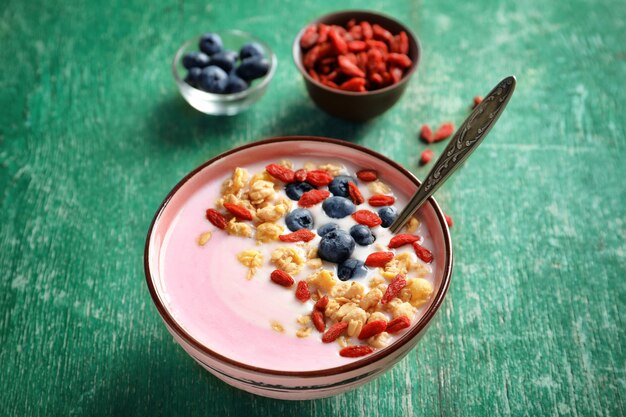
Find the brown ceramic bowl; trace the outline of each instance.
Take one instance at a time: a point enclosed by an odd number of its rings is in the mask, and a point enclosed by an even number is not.
[[[375,12],[359,10],[348,10],[325,15],[308,24],[299,32],[294,41],[292,50],[295,64],[302,75],[309,95],[316,105],[326,112],[334,116],[353,121],[364,121],[380,115],[389,109],[397,102],[404,92],[412,75],[417,68],[421,54],[421,47],[417,38],[410,29],[395,19]],[[409,40],[409,56],[413,63],[406,71],[400,82],[381,89],[365,92],[350,92],[331,88],[322,84],[311,77],[305,69],[302,62],[302,54],[300,46],[300,39],[306,28],[311,24],[320,23],[345,26],[350,19],[356,19],[357,22],[365,20],[373,24],[378,24],[395,35],[402,31],[407,33]]]

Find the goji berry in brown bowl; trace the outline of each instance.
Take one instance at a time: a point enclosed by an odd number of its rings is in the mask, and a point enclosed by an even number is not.
[[[295,64],[302,75],[309,95],[316,105],[326,112],[334,116],[353,121],[364,121],[380,115],[390,108],[400,99],[418,65],[421,53],[419,41],[409,28],[393,18],[375,12],[358,10],[348,10],[325,15],[306,25],[295,38],[292,51]]]

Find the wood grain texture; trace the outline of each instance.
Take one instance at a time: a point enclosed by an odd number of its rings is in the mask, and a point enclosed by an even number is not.
[[[346,2],[334,6],[294,1],[225,2],[129,0],[57,2],[4,0],[0,9],[0,308],[1,416],[221,415],[376,416],[423,415],[460,416],[619,416],[625,413],[626,200],[625,173],[626,53],[624,46],[624,5],[621,0],[515,1]],[[427,169],[416,163],[424,145],[415,139],[420,123],[462,122],[474,95],[486,93],[501,77],[516,73],[519,83],[514,98],[496,127],[463,169],[437,192],[437,199],[456,222],[453,232],[456,262],[452,286],[442,311],[417,349],[383,377],[353,392],[320,401],[284,402],[261,398],[230,388],[202,370],[173,342],[154,309],[143,280],[142,249],[150,218],[167,192],[186,172],[217,153],[267,136],[291,134],[323,135],[347,139],[383,152],[423,177]],[[348,123],[324,115],[310,102],[290,58],[290,41],[302,25],[324,12],[349,7],[382,10],[411,26],[423,41],[423,61],[404,98],[386,115],[365,124]],[[236,27],[256,33],[274,47],[280,66],[266,96],[252,110],[233,118],[209,118],[194,111],[179,97],[168,67],[178,43],[198,32]],[[431,146],[437,155],[446,144]]]

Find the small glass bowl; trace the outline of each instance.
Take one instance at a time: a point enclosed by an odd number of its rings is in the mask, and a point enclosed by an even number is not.
[[[181,94],[189,104],[200,112],[211,115],[235,115],[248,108],[260,99],[265,92],[276,70],[277,60],[275,55],[267,44],[248,33],[237,30],[219,32],[224,44],[224,49],[238,51],[245,44],[253,42],[257,43],[262,47],[265,56],[270,63],[270,69],[264,77],[253,81],[249,88],[241,92],[230,94],[218,94],[206,92],[191,86],[184,81],[186,70],[182,64],[182,58],[186,53],[199,51],[198,44],[201,34],[185,41],[177,51],[172,62],[172,72]]]

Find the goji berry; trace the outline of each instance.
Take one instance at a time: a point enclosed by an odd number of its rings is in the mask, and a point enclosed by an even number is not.
[[[316,235],[308,229],[304,228],[291,233],[284,235],[279,235],[279,239],[284,242],[308,242],[314,239]]]
[[[365,169],[358,171],[356,174],[357,178],[361,180],[366,182],[370,182],[374,181],[378,178],[378,174],[377,171],[370,169]]]
[[[374,83],[378,84],[382,84],[384,80],[383,79],[381,75],[377,73],[374,73],[369,76],[369,80]]]
[[[344,322],[339,322],[330,327],[322,336],[322,342],[326,343],[330,343],[336,340],[348,327],[348,323]]]
[[[372,73],[384,73],[386,70],[386,66],[384,61],[382,52],[378,49],[374,48],[373,49],[369,49],[367,57],[368,57],[367,64],[368,71]]]
[[[452,123],[443,123],[437,130],[434,135],[433,141],[436,142],[443,140],[449,137],[454,131],[454,127]]]
[[[360,24],[362,31],[363,39],[368,40],[373,38],[373,31],[372,27],[369,22],[363,21]]]
[[[317,330],[321,333],[323,333],[325,329],[326,325],[325,324],[324,314],[320,311],[318,310],[314,310],[311,315],[311,318],[314,325]]]
[[[306,208],[311,207],[321,202],[330,196],[330,192],[326,190],[319,190],[315,189],[304,193],[298,202],[298,206]]]
[[[325,186],[332,182],[333,178],[329,173],[323,170],[314,170],[307,173],[306,181],[312,185],[319,187],[321,186]]]
[[[359,205],[363,203],[364,202],[364,198],[361,193],[357,186],[351,181],[349,182],[348,183],[348,189],[350,198],[353,202],[355,205]]]
[[[326,42],[330,28],[328,25],[323,24],[319,24],[318,31],[319,36],[318,39],[318,44]]]
[[[407,55],[395,53],[389,53],[387,56],[387,61],[391,64],[397,65],[403,68],[407,68],[411,66],[412,65],[412,61],[411,60]]]
[[[383,40],[389,43],[393,39],[393,35],[387,30],[377,24],[372,24],[373,35],[375,39]]]
[[[406,316],[400,316],[387,323],[386,332],[392,334],[397,333],[402,330],[409,327],[412,321]]]
[[[378,207],[393,205],[395,201],[395,199],[393,196],[389,196],[380,194],[376,194],[376,195],[371,196],[368,201],[368,202],[371,206]]]
[[[339,88],[346,91],[361,92],[366,91],[365,86],[366,82],[365,78],[355,77],[350,79],[339,85]]]
[[[408,36],[405,31],[401,31],[398,36],[399,36],[399,53],[405,54],[405,55],[409,53],[409,41]]]
[[[361,331],[358,336],[358,339],[367,339],[371,337],[381,333],[385,330],[387,326],[387,322],[383,320],[378,320],[369,322],[363,326]]]
[[[391,67],[389,71],[393,83],[399,82],[402,78],[403,74],[403,70],[401,68],[395,67]]]
[[[382,54],[383,59],[384,57],[388,52],[388,45],[383,42],[376,40],[368,40],[367,39],[366,44],[370,49],[378,49]]]
[[[335,83],[332,81],[324,79],[323,81],[322,79],[322,84],[326,85],[327,86],[336,89],[340,87]]]
[[[303,49],[307,49],[313,46],[317,43],[319,35],[318,34],[316,25],[309,25],[305,30],[300,40],[300,45]]]
[[[420,240],[422,238],[418,235],[406,234],[399,234],[390,239],[388,246],[391,249],[400,247],[407,244],[412,244],[412,243]]]
[[[303,280],[302,280],[298,282],[295,294],[296,297],[299,301],[304,302],[308,301],[311,297],[307,282]]]
[[[365,265],[372,267],[383,267],[394,258],[394,252],[375,252],[368,255],[365,261]]]
[[[346,25],[346,28],[350,29],[356,25],[356,19],[353,18],[349,20]]]
[[[308,70],[309,75],[316,81],[319,81],[320,79],[318,73],[312,68]]]
[[[365,73],[361,70],[352,62],[344,56],[338,56],[338,62],[340,70],[346,75],[350,77],[365,77]]]
[[[420,162],[423,166],[424,165],[431,161],[433,157],[433,151],[429,149],[427,149],[423,151],[420,156]]]
[[[347,44],[343,38],[338,34],[336,29],[334,27],[329,30],[328,35],[331,43],[339,55],[344,54],[348,52],[348,48]]]
[[[266,166],[266,171],[273,177],[281,181],[286,183],[290,183],[294,182],[294,171],[288,168],[275,164],[270,164]]]
[[[454,223],[452,217],[446,214],[444,214],[448,227],[453,227]]]
[[[349,357],[351,358],[364,356],[370,354],[376,350],[372,346],[368,346],[362,345],[358,346],[354,345],[355,346],[348,346],[340,350],[339,354],[343,357]]]
[[[418,257],[423,261],[426,263],[428,263],[432,262],[433,258],[433,256],[431,252],[427,249],[422,246],[418,243],[417,242],[413,242],[412,244],[415,252]]]
[[[298,169],[300,170],[295,171],[294,176],[295,181],[299,182],[303,182],[305,181],[307,176],[307,172],[303,169]]]
[[[483,98],[480,96],[475,96],[473,99],[473,106],[474,108],[480,104],[482,102]]]
[[[225,229],[227,222],[223,215],[216,210],[211,208],[206,210],[205,216],[212,224],[220,229]]]
[[[395,298],[406,285],[407,283],[402,274],[398,274],[391,282],[388,286],[381,300],[381,304],[385,304]]]
[[[360,52],[365,50],[367,46],[365,42],[359,40],[355,40],[347,43],[349,51],[354,52]]]
[[[424,123],[421,127],[420,132],[420,136],[425,142],[430,143],[428,144],[433,143],[433,134],[431,129],[429,125]]]
[[[363,39],[363,35],[361,26],[360,25],[356,25],[350,29],[349,32],[352,37],[354,41],[360,41]]]
[[[247,209],[243,207],[234,204],[228,203],[224,203],[223,206],[232,214],[238,219],[241,220],[252,220],[252,216],[251,212]]]
[[[321,298],[315,303],[314,308],[315,310],[324,311],[327,305],[328,305],[329,299],[326,295]]]
[[[282,286],[286,287],[290,287],[294,284],[294,280],[287,272],[280,270],[275,270],[270,274],[270,279],[275,283]]]
[[[383,223],[379,216],[375,213],[371,211],[367,210],[356,210],[352,215],[352,217],[357,223],[365,225],[369,227],[373,227],[378,226]]]

